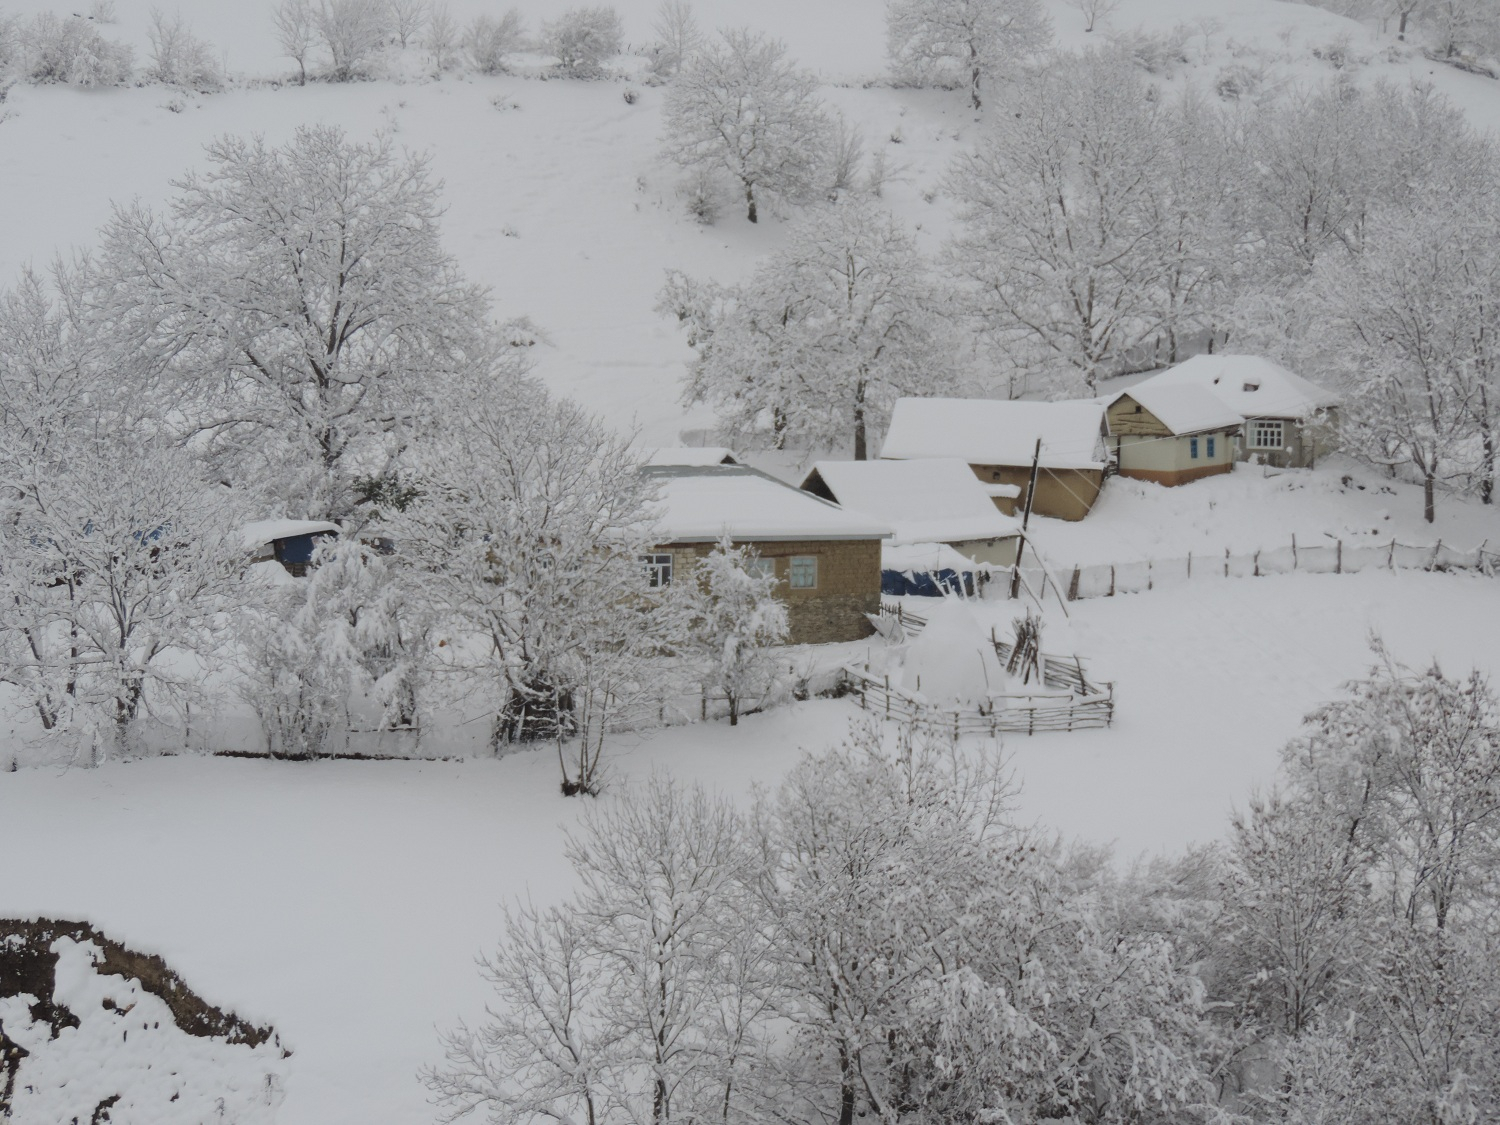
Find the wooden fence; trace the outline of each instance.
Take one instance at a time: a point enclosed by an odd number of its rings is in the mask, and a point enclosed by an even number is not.
[[[965,708],[936,706],[914,698],[891,684],[889,675],[878,675],[849,664],[842,669],[848,691],[858,696],[861,708],[912,724],[918,728],[958,737],[967,734],[1034,733],[1106,728],[1112,724],[1114,709],[1113,683],[1094,684],[1087,679],[1079,658],[1042,654],[1043,689],[996,695],[986,704]],[[908,636],[919,634],[928,622],[899,603],[882,603],[881,615],[897,622]],[[997,639],[992,631],[991,640],[1002,663],[1008,662],[1012,646]]]

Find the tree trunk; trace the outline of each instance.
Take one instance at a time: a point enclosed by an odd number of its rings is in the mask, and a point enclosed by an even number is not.
[[[753,184],[745,183],[745,197],[747,205],[747,218],[750,223],[758,223],[758,217],[757,204],[753,192]]]
[[[727,699],[729,710],[729,724],[737,727],[739,711],[738,706],[739,701],[737,695],[733,693],[727,693]]]
[[[841,1043],[839,1049],[840,1071],[840,1105],[838,1125],[853,1125],[855,1113],[855,1089],[851,1061],[848,1054],[847,1046]]]
[[[1409,13],[1407,10],[1403,9],[1400,13],[1398,29],[1398,40],[1404,41],[1408,23]]]
[[[981,108],[981,68],[979,63],[977,43],[971,38],[969,46],[971,73],[971,90],[972,108],[977,111]]]
[[[854,448],[853,457],[855,461],[868,461],[867,434],[867,428],[864,410],[862,405],[857,405],[854,414]]]
[[[1435,522],[1434,475],[1429,472],[1424,475],[1424,518],[1426,522],[1431,523]]]

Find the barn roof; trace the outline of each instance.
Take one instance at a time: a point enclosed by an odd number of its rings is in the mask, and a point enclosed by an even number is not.
[[[1018,535],[1020,522],[999,512],[967,462],[954,458],[871,461],[818,461],[802,484],[804,490],[818,489],[819,482],[843,509],[889,524],[894,529],[893,544],[947,543]]]
[[[892,534],[887,523],[843,510],[838,506],[744,465],[715,465],[695,466],[646,466],[641,471],[659,486],[653,534],[659,542],[714,542],[726,534],[736,541],[796,541],[886,539]]]
[[[336,524],[326,521],[283,519],[272,519],[253,522],[242,526],[242,539],[246,548],[261,546],[279,540],[300,536],[332,532],[336,533],[339,529]]]
[[[1051,469],[1086,469],[1103,467],[1106,457],[1102,441],[1104,405],[1089,401],[1045,402],[936,398],[902,398],[896,403],[881,455],[885,459],[956,457],[972,465],[1030,466],[1038,437],[1042,441],[1040,466]]]
[[[1210,391],[1243,418],[1262,417],[1304,419],[1322,409],[1338,405],[1339,396],[1270,360],[1254,355],[1212,354],[1193,357],[1143,381],[1131,389],[1132,393],[1150,386],[1196,385]]]
[[[1239,427],[1243,421],[1241,415],[1210,390],[1193,383],[1153,384],[1151,380],[1146,380],[1114,396],[1110,401],[1111,405],[1123,397],[1130,397],[1157,418],[1176,436]]]

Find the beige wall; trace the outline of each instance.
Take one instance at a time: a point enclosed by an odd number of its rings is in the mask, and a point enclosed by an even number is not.
[[[1043,469],[1039,472],[1036,497],[1032,509],[1035,514],[1073,521],[1082,520],[1091,509],[1102,486],[1103,473],[1101,469],[1067,470]],[[1025,494],[1030,478],[1030,466],[1004,466],[975,464],[971,466],[977,477],[985,483],[1002,483],[1020,487],[1021,493],[1016,499],[994,498],[995,507],[1006,514],[1019,515],[1025,508]]]
[[[1128,394],[1124,394],[1109,407],[1106,414],[1120,476],[1153,481],[1166,485],[1181,484],[1207,476],[1230,471],[1237,451],[1234,430],[1230,428],[1200,434],[1179,436]],[[1207,445],[1210,436],[1214,441],[1214,455],[1208,456]],[[1192,458],[1192,446],[1196,439],[1200,456]]]
[[[829,643],[862,639],[875,632],[866,615],[879,612],[881,571],[881,540],[863,540],[780,542],[736,541],[737,546],[752,546],[761,557],[774,561],[778,596],[787,603],[790,629],[788,644]],[[674,581],[682,581],[697,560],[711,552],[713,544],[669,544],[654,548],[654,552],[673,554]],[[789,583],[790,561],[793,556],[817,557],[817,586],[812,589],[791,589]]]

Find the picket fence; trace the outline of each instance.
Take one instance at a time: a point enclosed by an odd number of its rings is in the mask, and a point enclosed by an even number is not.
[[[1112,724],[1114,712],[1113,683],[1094,684],[1087,679],[1079,658],[1042,654],[1043,690],[997,694],[986,704],[966,708],[937,706],[918,699],[891,685],[889,674],[875,675],[868,668],[850,664],[843,667],[845,690],[858,697],[861,708],[934,733],[958,737],[971,734],[1033,733],[1105,728]],[[882,603],[881,616],[899,625],[906,636],[918,635],[927,623],[925,618],[906,609],[899,603]],[[990,639],[1002,664],[1008,663],[1013,646],[998,639],[992,630]]]
[[[1500,553],[1489,551],[1486,544],[1470,549],[1455,549],[1440,542],[1429,546],[1403,544],[1395,540],[1375,546],[1351,546],[1338,539],[1330,543],[1304,544],[1292,537],[1291,545],[1238,554],[1227,550],[1222,554],[1189,554],[1184,557],[1080,566],[1059,572],[1024,566],[1020,569],[1027,587],[1043,599],[1051,586],[1069,601],[1147,591],[1190,581],[1254,577],[1294,573],[1342,574],[1376,570],[1471,571],[1491,576],[1500,571]]]

